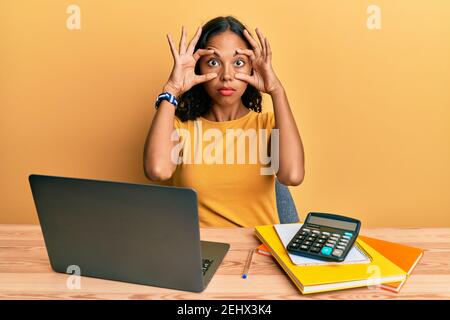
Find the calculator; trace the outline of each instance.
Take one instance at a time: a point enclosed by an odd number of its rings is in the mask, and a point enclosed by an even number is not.
[[[352,247],[358,235],[361,225],[360,221],[349,217],[328,213],[314,212],[310,212],[302,226],[286,247],[289,253],[314,259],[337,262],[343,262]]]

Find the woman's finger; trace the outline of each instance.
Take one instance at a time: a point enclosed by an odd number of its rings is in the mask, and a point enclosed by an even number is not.
[[[266,37],[265,40],[267,51],[266,58],[266,62],[269,63],[271,62],[272,53],[270,45],[268,40],[267,39]]]
[[[266,48],[264,39],[265,39],[261,31],[257,28],[256,27],[256,32],[258,36],[259,40],[261,44],[262,50],[262,55],[265,61],[266,57]]]
[[[240,53],[244,54],[250,57],[250,60],[253,61],[257,58],[256,57],[253,50],[247,49],[236,49],[237,52]]]
[[[198,61],[198,59],[202,56],[207,54],[211,54],[215,52],[214,51],[213,49],[199,49],[194,53],[193,58],[196,60],[194,61]]]
[[[259,56],[261,52],[261,47],[260,49],[257,43],[251,35],[247,30],[248,29],[244,29],[244,34],[252,46],[255,52],[256,57],[260,57]]]
[[[254,84],[254,80],[253,76],[248,75],[244,73],[236,73],[235,76],[236,79],[244,81],[252,85]]]
[[[208,81],[216,77],[217,75],[217,73],[209,73],[207,74],[201,75],[197,75],[194,79],[194,85]]]
[[[184,26],[182,26],[182,35],[180,41],[179,54],[181,55],[186,53],[186,41],[185,43],[186,35],[186,31]]]
[[[192,40],[191,41],[187,50],[187,53],[192,55],[193,53],[198,40],[200,38],[202,27],[199,27],[196,34]]]
[[[167,37],[172,54],[174,58],[175,61],[177,59],[179,55],[176,49],[170,34],[167,34]]]

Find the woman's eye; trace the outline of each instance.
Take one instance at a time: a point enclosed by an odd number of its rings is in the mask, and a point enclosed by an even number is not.
[[[215,66],[217,65],[213,65],[212,62],[216,62],[216,63],[218,62],[214,59],[209,60],[207,63],[209,66]]]
[[[212,67],[218,66],[218,63],[216,59],[212,59],[208,61],[207,64]],[[245,65],[245,61],[241,59],[237,60],[236,60],[235,64],[239,67],[241,67]]]
[[[239,64],[238,66],[240,67],[246,64],[245,63],[243,60],[237,60],[236,63],[241,62],[240,66]]]

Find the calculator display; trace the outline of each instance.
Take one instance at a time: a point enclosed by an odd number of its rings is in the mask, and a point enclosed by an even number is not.
[[[321,225],[330,227],[354,231],[356,230],[357,224],[355,223],[344,221],[337,220],[314,216],[310,216],[307,222],[311,224]]]

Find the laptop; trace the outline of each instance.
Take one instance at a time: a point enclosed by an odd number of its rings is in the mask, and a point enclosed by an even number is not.
[[[71,273],[75,270],[80,270],[78,275],[195,292],[204,291],[229,249],[229,244],[205,241],[200,241],[197,196],[196,190],[190,188],[120,182],[30,174],[29,181],[51,266],[54,271],[62,273]]]

